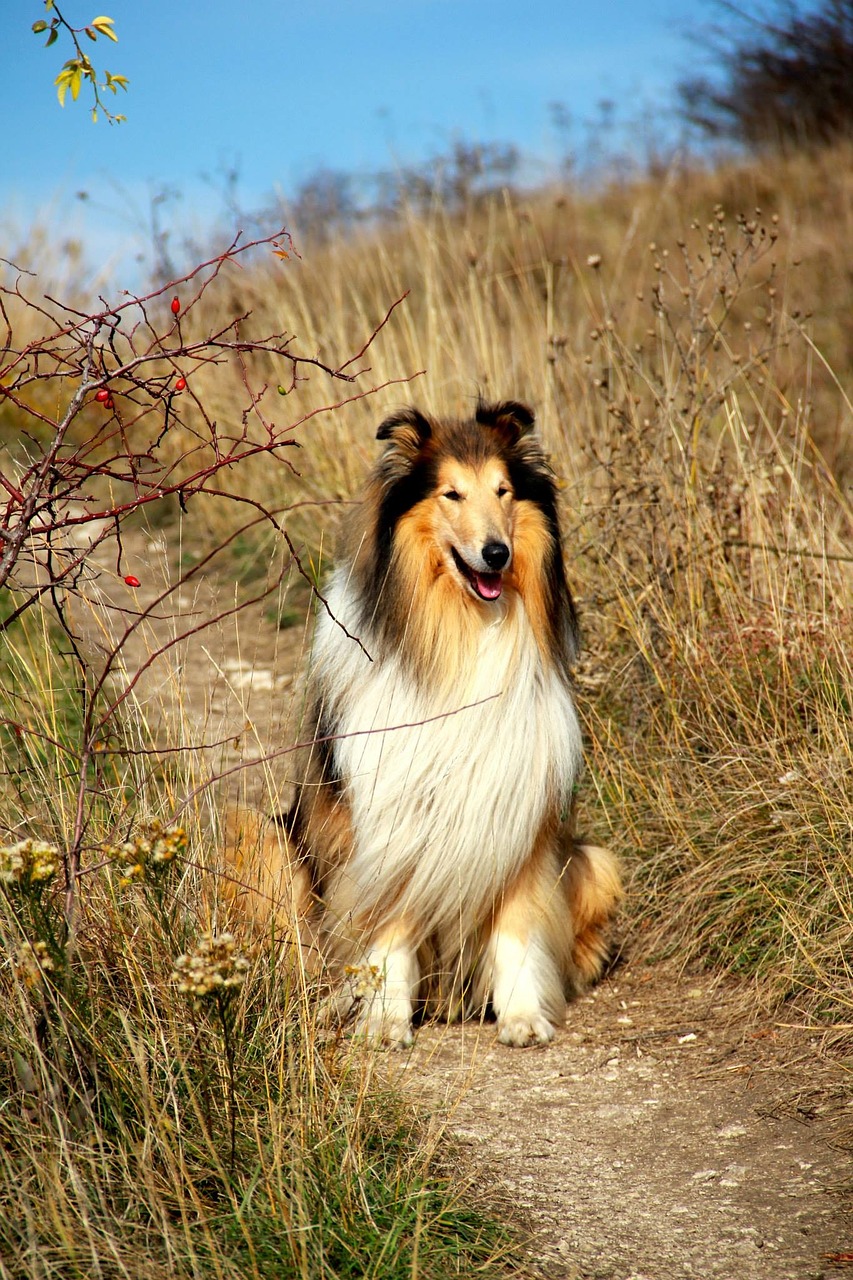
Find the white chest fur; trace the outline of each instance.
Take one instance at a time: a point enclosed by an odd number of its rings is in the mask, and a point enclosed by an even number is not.
[[[324,702],[324,717],[335,725],[334,756],[353,815],[354,856],[344,870],[351,894],[363,909],[392,899],[425,934],[437,928],[475,928],[490,904],[526,861],[546,814],[567,804],[581,764],[581,734],[566,678],[545,665],[520,602],[495,608],[495,622],[482,628],[475,654],[438,694],[415,681],[398,653],[387,653],[357,629],[354,605],[343,573],[335,577],[328,599],[333,615],[362,640],[374,661],[327,616],[319,619],[314,650],[315,681]]]

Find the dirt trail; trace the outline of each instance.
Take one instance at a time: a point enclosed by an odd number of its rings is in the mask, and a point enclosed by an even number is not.
[[[492,1026],[422,1027],[411,1053],[388,1056],[389,1073],[445,1114],[486,1183],[502,1188],[532,1228],[531,1276],[608,1280],[806,1280],[850,1274],[839,1255],[853,1253],[853,1218],[850,1211],[851,1162],[837,1139],[853,1127],[852,1108],[843,1106],[843,1067],[822,1055],[815,1040],[747,1019],[737,986],[701,975],[689,977],[629,960],[588,996],[571,1006],[566,1029],[545,1049],[511,1050],[496,1044]],[[171,739],[226,743],[214,753],[203,753],[206,768],[219,770],[262,758],[287,742],[305,639],[300,627],[278,632],[262,605],[240,616],[239,635],[230,621],[172,648],[141,677],[137,691],[152,725],[171,718]],[[166,573],[163,541],[139,536],[126,546],[126,561],[142,581],[136,599],[151,599]],[[244,794],[259,805],[288,801],[287,757],[230,776],[245,783]],[[176,631],[164,608],[162,620],[145,626],[127,647],[125,665],[130,674]],[[186,623],[230,607],[227,588],[206,582],[181,599]],[[103,628],[118,625],[122,616],[109,606],[132,606],[133,598],[113,569],[104,574]]]
[[[850,1175],[849,1160],[832,1143],[844,1122],[837,1069],[821,1059],[813,1042],[784,1040],[770,1027],[746,1023],[737,988],[701,977],[688,980],[662,968],[626,965],[570,1009],[566,1029],[543,1050],[511,1051],[495,1043],[493,1027],[423,1028],[402,1073],[450,1112],[451,1127],[529,1217],[539,1264],[530,1274],[615,1280],[674,1280],[719,1277],[723,1280],[805,1280],[835,1273],[825,1255],[850,1251],[853,1234],[838,1187]]]

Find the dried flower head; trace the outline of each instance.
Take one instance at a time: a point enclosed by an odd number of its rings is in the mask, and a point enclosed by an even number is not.
[[[33,989],[42,985],[45,974],[53,972],[55,967],[47,942],[39,939],[33,943],[25,941],[18,950],[15,957],[15,972],[28,988]]]
[[[157,819],[150,819],[132,839],[118,845],[104,846],[103,852],[120,870],[119,885],[123,887],[140,880],[156,878],[187,851],[187,837],[185,829],[179,826],[166,827]]]
[[[377,965],[363,964],[359,966],[345,965],[344,972],[349,984],[352,997],[356,999],[364,999],[377,992],[383,987],[383,976]]]
[[[176,959],[171,977],[180,992],[201,998],[212,993],[236,989],[244,982],[250,963],[239,951],[236,940],[229,932],[222,935],[204,934],[190,952]]]
[[[44,884],[57,874],[60,863],[59,851],[56,846],[32,839],[26,839],[13,845],[0,846],[0,884],[19,887],[24,890]]]

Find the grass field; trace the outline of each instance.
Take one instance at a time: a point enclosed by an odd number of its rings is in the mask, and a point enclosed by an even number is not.
[[[670,175],[585,196],[558,190],[490,201],[453,217],[442,209],[294,257],[224,271],[185,320],[200,336],[246,311],[242,332],[294,332],[301,350],[333,362],[356,354],[395,301],[406,295],[360,361],[352,389],[315,374],[287,391],[280,359],[258,357],[262,416],[294,425],[299,475],[263,454],[226,477],[233,493],[286,509],[285,527],[320,584],[341,511],[375,456],[374,430],[386,409],[412,400],[431,412],[466,412],[478,395],[524,399],[534,407],[562,486],[567,568],[582,618],[586,651],[576,677],[589,761],[580,797],[583,826],[622,855],[631,884],[622,933],[634,957],[670,956],[755,978],[755,995],[784,1023],[815,1027],[848,1044],[853,1025],[852,640],[853,321],[847,248],[853,228],[853,167],[850,152]],[[384,1087],[381,1068],[317,1022],[312,980],[288,966],[286,943],[244,932],[215,896],[208,798],[172,821],[178,799],[192,789],[194,764],[175,741],[152,757],[153,727],[131,697],[108,720],[99,749],[80,752],[93,686],[48,607],[29,610],[0,637],[2,1009],[4,1106],[0,1110],[0,1277],[440,1276],[499,1273],[508,1242],[463,1178],[452,1177],[445,1140]],[[235,534],[240,506],[210,497],[149,507],[147,520],[196,557]],[[246,381],[234,362],[185,369],[194,394],[217,423],[251,420]],[[270,559],[276,535],[258,526],[241,535],[215,563],[248,590]],[[175,468],[205,451],[203,420],[189,403],[164,445]],[[63,893],[62,856],[75,829],[84,860],[74,903]],[[17,410],[1,405],[0,432],[20,466],[27,448]],[[38,315],[11,307],[16,349],[37,335]]]

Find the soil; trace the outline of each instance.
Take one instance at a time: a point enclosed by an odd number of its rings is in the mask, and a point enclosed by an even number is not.
[[[748,991],[730,980],[680,972],[633,957],[629,955],[597,988],[571,1005],[565,1029],[544,1048],[519,1050],[499,1046],[491,1024],[420,1028],[411,1052],[387,1055],[387,1069],[417,1100],[442,1114],[488,1193],[497,1189],[529,1230],[529,1257],[523,1275],[584,1280],[807,1280],[853,1273],[850,1064],[825,1051],[817,1038],[759,1015]],[[229,790],[262,807],[288,804],[287,755],[270,756],[291,740],[305,637],[299,626],[279,631],[268,600],[240,615],[238,632],[231,619],[170,648],[140,676],[135,689],[153,729],[171,719],[182,740],[223,744],[200,754],[202,775],[227,774],[219,795]],[[133,572],[143,585],[132,591],[104,558],[97,626],[82,612],[78,623],[92,647],[127,622],[127,609],[152,599],[170,573],[163,537],[138,535],[126,540],[122,573]],[[234,605],[232,588],[208,580],[181,590],[178,619],[175,600],[157,609],[158,619],[138,629],[123,651],[125,669],[131,674],[176,633]]]

